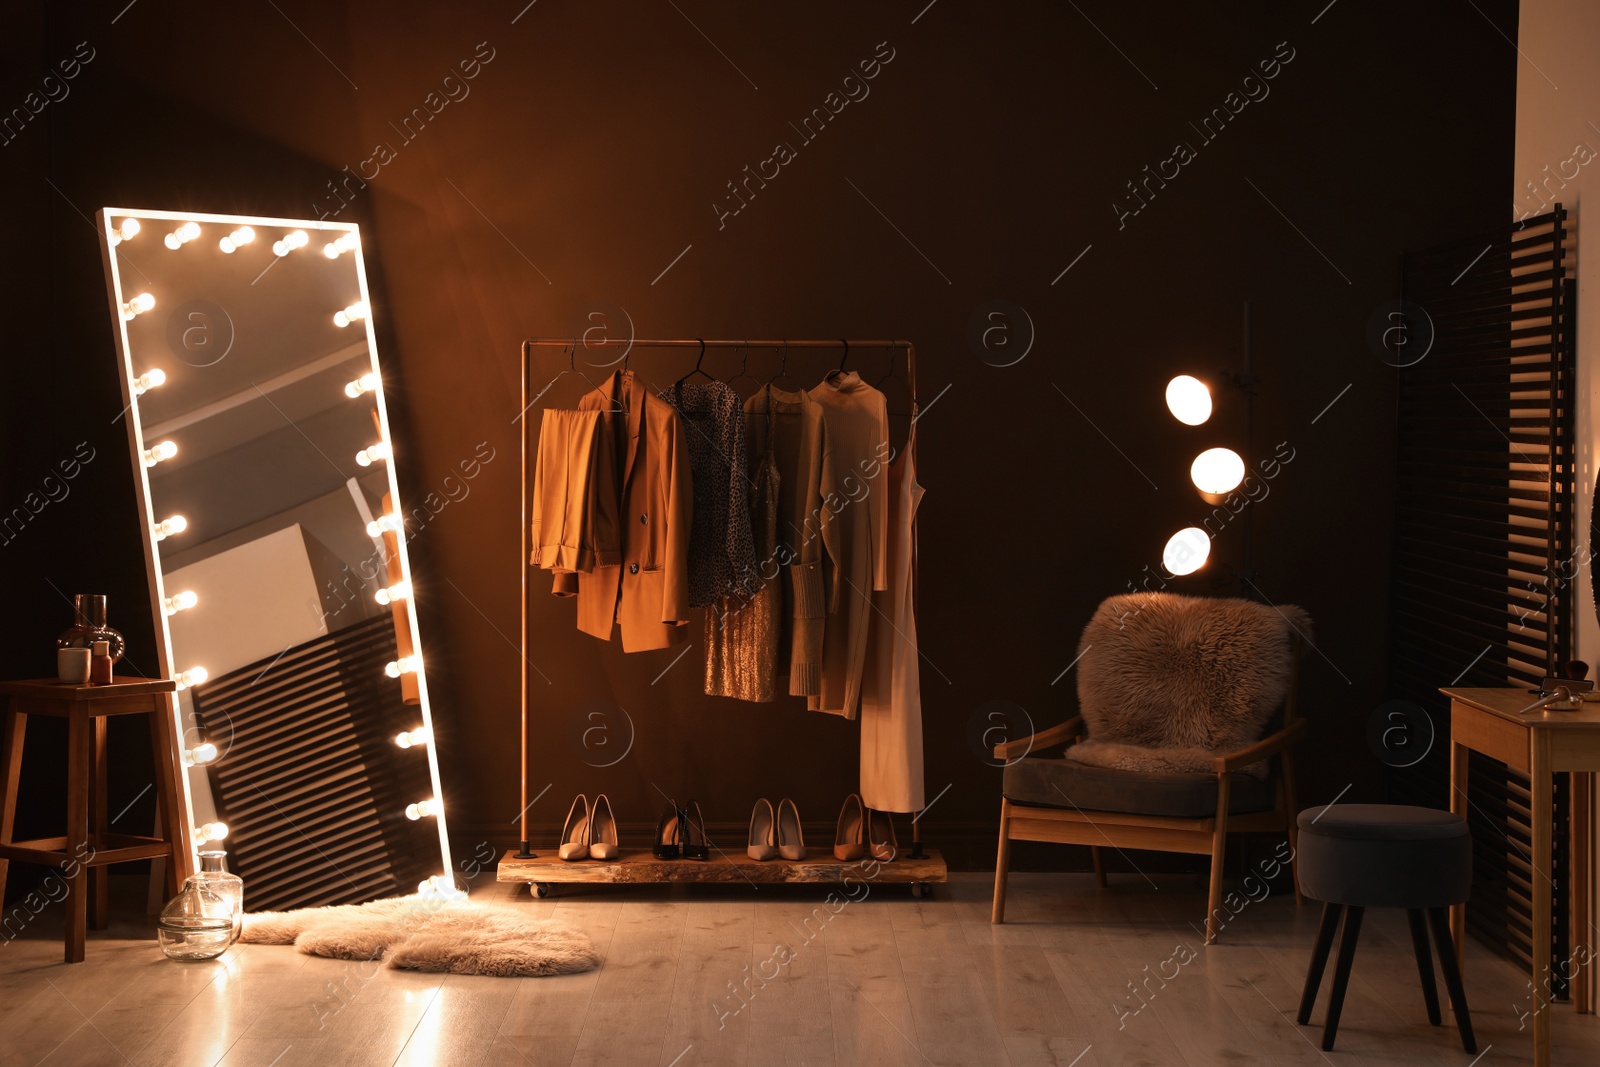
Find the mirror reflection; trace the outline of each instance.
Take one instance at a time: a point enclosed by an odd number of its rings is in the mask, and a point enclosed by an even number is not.
[[[140,501],[148,524],[152,598],[166,675],[175,678],[195,845],[227,849],[229,869],[243,878],[248,911],[349,903],[414,892],[454,892],[409,564],[358,231],[354,225],[106,208],[100,214]]]

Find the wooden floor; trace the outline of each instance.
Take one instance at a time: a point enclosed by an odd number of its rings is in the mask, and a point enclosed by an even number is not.
[[[502,899],[586,929],[606,959],[600,970],[576,976],[520,979],[422,975],[302,956],[286,946],[237,946],[218,962],[179,965],[162,959],[146,921],[129,917],[91,938],[86,964],[60,963],[59,918],[46,912],[0,949],[0,1063],[361,1067],[368,1064],[652,1064],[853,1064],[1114,1065],[1510,1064],[1531,1062],[1526,975],[1470,944],[1467,985],[1482,1056],[1464,1055],[1452,1027],[1427,1026],[1403,914],[1369,912],[1334,1054],[1319,1052],[1321,1005],[1308,1029],[1292,1020],[1318,911],[1275,898],[1247,905],[1208,950],[1199,931],[1205,890],[1188,877],[1120,878],[1101,894],[1087,875],[1013,875],[1006,926],[988,924],[990,878],[957,874],[930,899],[913,900],[903,887],[883,887],[833,913],[814,887],[639,887],[569,890],[543,901],[485,881],[474,899]],[[1556,1065],[1600,1062],[1600,1021],[1558,1004],[1552,1017]]]

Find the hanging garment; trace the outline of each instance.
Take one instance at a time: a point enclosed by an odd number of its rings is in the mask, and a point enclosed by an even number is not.
[[[746,448],[744,413],[737,393],[721,381],[687,383],[679,380],[669,391],[669,398],[683,419],[694,488],[694,519],[688,559],[689,608],[707,607],[722,597],[742,592],[752,595],[759,586],[749,512],[750,481]]]
[[[600,567],[619,565],[621,555],[616,509],[596,506],[598,502],[617,499],[617,466],[612,434],[603,432],[600,412],[546,409],[542,416],[532,495],[532,565],[548,569],[588,572]]]
[[[777,546],[780,475],[774,454],[770,448],[763,453],[752,475],[750,518],[761,560],[757,567],[758,586],[753,595],[743,590],[719,599],[705,614],[706,666],[705,693],[756,702],[769,702],[775,697],[783,589],[775,559]]]
[[[744,403],[752,455],[772,454],[778,468],[778,534],[776,547],[760,563],[763,575],[780,573],[784,606],[778,640],[777,672],[787,676],[790,695],[819,695],[826,600],[823,576],[823,558],[838,559],[834,525],[823,523],[822,486],[830,461],[822,407],[803,391],[789,392],[767,385]]]
[[[916,812],[925,806],[918,638],[915,614],[916,516],[924,492],[917,480],[915,452],[915,408],[908,442],[891,463],[888,480],[888,590],[874,593],[861,702],[860,793],[864,806],[890,812]]]
[[[824,525],[832,524],[840,556],[824,576],[829,598],[824,630],[820,693],[807,699],[810,709],[857,718],[872,603],[871,593],[888,589],[887,544],[888,523],[887,467],[890,456],[885,395],[850,372],[819,383],[809,394],[823,409],[830,461],[822,485]]]
[[[617,462],[616,495],[594,494],[595,513],[612,517],[621,536],[620,565],[599,567],[588,573],[556,572],[553,587],[556,596],[576,596],[579,630],[608,641],[615,623],[620,628],[623,651],[632,652],[663,648],[684,641],[689,612],[687,566],[693,507],[693,489],[682,420],[670,404],[649,393],[630,371],[621,370],[579,401],[579,410],[600,413],[601,433],[610,434]]]

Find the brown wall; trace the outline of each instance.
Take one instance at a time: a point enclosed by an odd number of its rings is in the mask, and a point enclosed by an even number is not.
[[[1012,701],[1044,724],[1071,713],[1076,635],[1096,603],[1157,564],[1168,533],[1206,514],[1185,473],[1195,451],[1243,439],[1241,395],[1230,390],[1207,428],[1182,428],[1165,413],[1161,390],[1171,374],[1241,367],[1241,303],[1255,307],[1256,453],[1287,441],[1296,455],[1252,512],[1258,595],[1305,606],[1318,623],[1303,690],[1313,723],[1302,801],[1379,796],[1382,774],[1364,739],[1366,717],[1384,698],[1393,374],[1366,347],[1367,317],[1394,293],[1397,253],[1500,220],[1510,160],[1515,52],[1481,14],[1452,5],[1349,3],[1268,4],[1128,5],[796,5],[561,3],[477,5],[347,3],[228,9],[199,4],[96,5],[83,15],[52,6],[8,41],[9,104],[84,39],[97,51],[61,99],[6,147],[8,259],[26,267],[9,291],[24,342],[9,352],[3,408],[7,507],[79,439],[104,454],[0,556],[14,639],[0,654],[11,674],[48,671],[48,637],[67,622],[59,590],[104,589],[146,658],[151,634],[132,619],[142,585],[98,253],[86,216],[104,204],[308,216],[336,205],[325,184],[390,142],[396,152],[340,216],[363,223],[404,484],[416,502],[486,441],[497,457],[411,541],[454,838],[462,859],[482,841],[510,844],[518,808],[516,396],[520,339],[570,334],[591,312],[626,313],[639,337],[907,337],[918,345],[923,401],[950,387],[922,421],[921,625],[929,795],[941,793],[924,832],[968,866],[990,862],[1000,777],[968,745],[968,722],[988,701]],[[793,796],[820,836],[856,779],[856,726],[789,705],[751,706],[699,696],[699,647],[657,680],[678,650],[627,656],[573,630],[571,605],[548,598],[535,574],[533,739],[533,810],[547,844],[574,791],[608,792],[626,824],[649,824],[663,794],[697,798],[735,846],[754,796]],[[1007,368],[984,363],[966,340],[973,313],[997,298],[1026,308],[1038,336],[1025,360]],[[882,43],[894,57],[812,144],[790,129]],[[1294,57],[1209,145],[1186,124],[1198,122],[1285,40]],[[494,56],[412,142],[393,128],[482,43]],[[585,713],[614,704],[632,720],[632,751],[611,768],[574,738]],[[798,156],[722,228],[711,204],[785,139]],[[1199,151],[1140,213],[1119,220],[1112,204],[1184,138]],[[1208,576],[1243,562],[1243,518],[1223,531]],[[633,366],[659,381],[682,374],[690,360],[640,352]],[[1514,37],[1514,4],[1479,5]],[[1209,577],[1171,588],[1208,593]],[[793,361],[809,382],[825,367]]]

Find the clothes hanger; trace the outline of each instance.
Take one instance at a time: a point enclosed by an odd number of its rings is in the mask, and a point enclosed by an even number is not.
[[[873,387],[883,391],[884,384],[898,377],[896,373],[899,363],[897,356],[898,350],[891,350],[890,362],[888,371],[873,383]],[[917,399],[913,393],[910,397],[910,410],[905,412],[887,411],[889,415],[899,417],[912,417],[917,409]]]
[[[740,371],[726,382],[731,387],[741,379],[748,378],[757,384],[755,392],[760,390],[761,382],[753,376],[748,374],[748,351],[741,345],[737,350],[741,356],[741,364]]]
[[[786,339],[782,346],[780,365],[778,372],[768,379],[764,386],[770,388],[781,379],[786,379],[794,385],[798,391],[805,391],[802,383],[786,374],[788,343]]]
[[[568,374],[575,374],[588,383],[592,390],[596,390],[600,388],[585,372],[576,368],[575,361],[576,341],[568,347],[569,359],[569,367],[561,370],[529,401],[529,406],[537,402],[564,376]]]
[[[716,379],[701,368],[706,350],[706,345],[704,339],[698,339],[700,346],[700,350],[693,368],[675,382],[675,388],[681,385],[696,374],[700,375],[715,383]]]
[[[841,338],[841,343],[844,349],[839,366],[836,370],[831,371],[826,375],[824,380],[831,383],[837,375],[841,377],[844,375],[850,348],[848,340]]]

